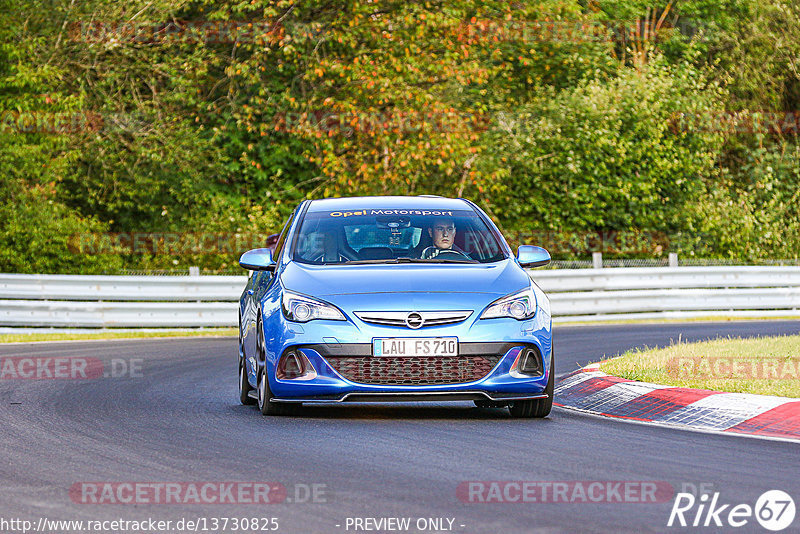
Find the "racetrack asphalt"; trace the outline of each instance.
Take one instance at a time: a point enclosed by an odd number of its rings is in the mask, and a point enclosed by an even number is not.
[[[409,517],[454,519],[453,532],[504,534],[536,532],[654,532],[694,530],[666,527],[673,500],[654,504],[618,503],[470,503],[459,500],[455,491],[462,481],[663,481],[680,491],[682,487],[708,485],[724,503],[753,505],[764,491],[781,488],[800,502],[800,448],[797,444],[683,431],[588,416],[558,408],[545,420],[512,420],[505,409],[474,409],[470,403],[441,404],[331,405],[304,408],[296,417],[261,417],[254,408],[239,405],[236,390],[236,340],[198,338],[0,345],[0,357],[82,357],[102,359],[109,370],[112,360],[142,366],[134,376],[80,380],[0,380],[0,518],[97,520],[153,518],[167,520],[232,517],[278,517],[281,532],[292,534],[354,532],[345,528],[347,517]],[[745,322],[555,327],[558,375],[634,347],[667,345],[671,339],[691,341],[721,336],[796,334],[800,329],[798,321]],[[130,482],[270,481],[283,484],[294,501],[306,485],[323,484],[326,492],[316,503],[246,504],[84,504],[71,500],[69,488],[84,482]],[[737,532],[765,532],[753,519]],[[798,517],[785,532],[800,531]]]

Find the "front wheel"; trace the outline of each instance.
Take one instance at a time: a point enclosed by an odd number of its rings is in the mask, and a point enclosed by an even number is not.
[[[239,371],[239,399],[242,405],[254,405],[256,402],[249,394],[252,388],[248,380],[244,361],[240,358]]]
[[[259,410],[263,416],[274,415],[286,415],[292,413],[297,407],[296,405],[284,403],[270,402],[273,396],[269,387],[269,380],[267,374],[268,365],[266,359],[266,352],[264,346],[264,339],[263,326],[259,317],[257,328],[257,344],[256,348],[258,360],[264,363],[258,374],[257,388],[258,392],[258,399],[257,404]]]
[[[544,391],[549,396],[544,399],[537,399],[518,401],[512,402],[509,406],[511,416],[517,418],[543,418],[550,414],[553,405],[554,385],[554,379],[555,373],[554,366],[555,362],[554,357],[554,353],[551,353],[551,363],[548,382]]]
[[[266,416],[281,415],[285,415],[290,413],[292,406],[288,404],[271,402],[272,395],[269,388],[268,379],[265,372],[262,371],[259,375],[258,390],[258,407],[262,415]]]

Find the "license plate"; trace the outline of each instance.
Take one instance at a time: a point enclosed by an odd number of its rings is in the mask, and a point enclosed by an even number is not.
[[[404,357],[427,356],[435,357],[440,356],[458,356],[458,338],[454,337],[441,337],[439,338],[377,338],[373,339],[373,355],[377,357]]]

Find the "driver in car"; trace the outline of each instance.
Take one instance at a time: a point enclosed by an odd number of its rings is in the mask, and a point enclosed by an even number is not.
[[[421,252],[420,259],[431,259],[436,257],[443,252],[450,251],[463,255],[466,255],[454,245],[456,230],[453,219],[447,218],[435,218],[431,228],[428,228],[428,234],[432,239],[434,245],[426,248]]]

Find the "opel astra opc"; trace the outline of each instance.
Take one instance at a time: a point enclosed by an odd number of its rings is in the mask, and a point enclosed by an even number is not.
[[[257,404],[263,415],[286,413],[294,405],[318,403],[426,401],[473,401],[479,407],[509,407],[512,417],[546,417],[553,403],[554,367],[549,299],[524,269],[548,264],[550,256],[542,247],[520,246],[515,256],[497,228],[481,209],[468,200],[433,197],[365,197],[304,201],[294,211],[272,249],[255,249],[241,255],[240,266],[253,271],[239,302],[239,394],[242,404]]]

